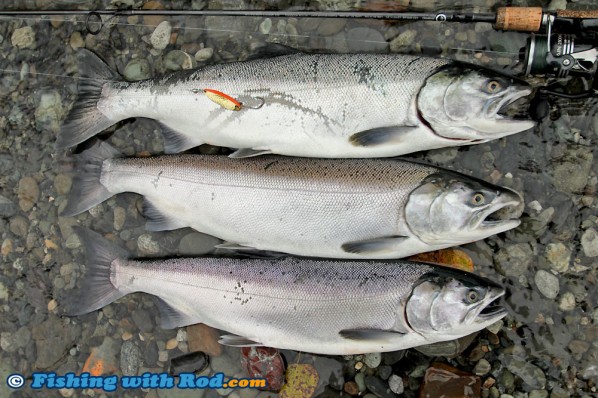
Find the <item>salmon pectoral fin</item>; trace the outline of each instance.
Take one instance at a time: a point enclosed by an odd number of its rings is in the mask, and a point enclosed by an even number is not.
[[[200,322],[200,320],[191,317],[180,310],[177,309],[172,305],[168,303],[163,299],[156,296],[152,297],[160,313],[161,325],[163,329],[173,329],[179,327],[195,324]]]
[[[143,215],[147,220],[146,223],[146,229],[149,231],[157,231],[172,230],[186,227],[189,225],[183,220],[178,220],[169,216],[164,214],[158,207],[158,206],[147,199],[144,200],[142,211]]]
[[[397,235],[395,236],[382,237],[366,240],[349,242],[345,243],[341,246],[344,251],[348,253],[359,254],[372,254],[396,251],[398,245],[409,239],[410,238],[406,236]]]
[[[215,246],[216,249],[228,250],[234,252],[235,255],[240,256],[245,258],[262,259],[271,259],[285,257],[289,255],[286,253],[266,250],[262,250],[258,249],[248,246],[244,246],[236,243],[230,242],[225,242]]]
[[[273,153],[269,150],[257,150],[249,148],[240,148],[242,149],[238,149],[229,155],[229,158],[243,158],[252,157],[269,154]]]
[[[406,134],[418,129],[420,127],[412,126],[388,126],[386,127],[381,127],[363,131],[354,134],[349,137],[349,141],[352,145],[357,146],[369,147],[397,143],[401,142]]]
[[[172,154],[179,153],[202,144],[202,142],[197,141],[197,142],[179,132],[178,132],[164,124],[165,123],[160,123],[161,128],[164,142],[164,151],[168,154]]]
[[[339,335],[344,338],[349,340],[360,341],[364,341],[377,342],[383,344],[387,344],[392,343],[397,341],[395,340],[402,338],[406,334],[401,332],[384,330],[372,329],[347,329],[339,331]]]
[[[249,339],[241,336],[233,335],[222,335],[218,342],[221,344],[226,346],[241,347],[263,346],[263,344]]]

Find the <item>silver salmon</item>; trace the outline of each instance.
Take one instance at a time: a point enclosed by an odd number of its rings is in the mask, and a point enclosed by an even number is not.
[[[334,355],[392,351],[458,338],[482,329],[504,317],[508,312],[494,302],[506,292],[499,285],[476,275],[425,263],[323,260],[298,258],[254,259],[209,258],[181,258],[165,260],[129,260],[127,253],[94,232],[78,227],[77,232],[85,246],[88,258],[81,288],[71,300],[66,312],[70,315],[79,315],[96,310],[129,293],[144,292],[156,296],[163,328],[173,328],[201,322],[232,334],[220,337],[221,344],[236,346],[268,346],[314,353]]]
[[[371,54],[295,54],[181,71],[144,81],[127,83],[91,52],[84,50],[81,54],[79,96],[64,124],[56,143],[58,148],[69,147],[81,142],[122,120],[133,117],[144,117],[158,120],[163,126],[165,153],[177,153],[204,143],[238,149],[231,157],[246,157],[269,153],[304,157],[345,158],[387,157],[436,148],[480,143],[532,128],[535,122],[502,117],[498,112],[505,106],[532,92],[526,83],[492,72],[453,63],[447,60],[406,55]]]
[[[397,258],[471,242],[514,228],[520,224],[517,213],[523,206],[522,198],[517,192],[457,173],[429,166],[396,159],[311,159],[269,156],[241,160],[209,155],[172,155],[144,158],[119,158],[120,154],[106,143],[97,143],[82,154],[67,206],[63,210],[63,215],[76,215],[120,192],[134,192],[144,196],[148,230],[166,230],[187,227],[221,238],[237,247],[276,251],[305,256],[344,258]]]

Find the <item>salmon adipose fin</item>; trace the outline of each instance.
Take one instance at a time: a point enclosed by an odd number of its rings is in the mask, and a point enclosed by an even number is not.
[[[70,316],[82,315],[99,309],[126,295],[120,291],[111,283],[111,275],[114,271],[112,265],[114,261],[121,261],[125,262],[128,257],[128,253],[109,241],[99,234],[81,227],[75,226],[73,228],[79,237],[81,242],[85,249],[86,257],[86,271],[84,275],[82,285],[74,296],[71,297],[68,303],[65,307],[65,313]]]
[[[98,110],[97,104],[102,94],[102,89],[105,83],[109,81],[118,81],[122,80],[120,76],[109,68],[103,61],[90,51],[86,50],[81,50],[78,54],[78,62],[80,71],[78,89],[78,96],[59,133],[55,145],[56,149],[62,149],[76,145],[88,139],[114,124],[114,121],[111,121]]]
[[[106,143],[97,140],[91,147],[77,156],[77,172],[69,196],[67,205],[62,212],[60,216],[72,216],[83,212],[102,202],[111,197],[113,193],[109,192],[100,182],[103,161],[109,159],[121,156],[120,152]]]

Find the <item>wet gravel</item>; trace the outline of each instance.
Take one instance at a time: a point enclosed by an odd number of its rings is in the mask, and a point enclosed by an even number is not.
[[[76,217],[59,217],[71,187],[73,166],[65,152],[53,150],[55,136],[77,93],[75,52],[80,48],[90,48],[131,81],[175,70],[246,58],[267,41],[312,50],[343,52],[399,52],[439,54],[509,72],[522,70],[514,54],[525,44],[525,34],[496,32],[487,24],[386,23],[339,20],[136,16],[109,20],[97,36],[86,32],[84,18],[0,19],[0,103],[0,349],[0,377],[17,372],[28,376],[34,371],[80,372],[90,355],[103,358],[113,374],[128,375],[168,371],[169,360],[197,348],[188,328],[161,330],[158,312],[148,295],[132,294],[100,311],[76,318],[60,317],[60,311],[84,270],[83,249],[71,226],[82,225],[108,236],[138,256],[223,254],[213,248],[220,240],[188,229],[155,233],[145,231],[139,196],[121,194]],[[444,149],[407,156],[517,189],[527,201],[520,228],[463,247],[474,260],[476,273],[491,278],[507,287],[506,303],[510,314],[495,326],[459,340],[401,352],[330,358],[304,355],[300,361],[313,363],[320,375],[319,396],[416,397],[433,362],[447,364],[480,377],[482,398],[596,397],[598,378],[598,203],[595,197],[598,180],[595,143],[598,138],[598,117],[594,100],[550,102],[547,113],[535,130],[478,146]],[[101,136],[125,154],[155,154],[164,152],[158,124],[139,119],[120,123]],[[206,371],[242,374],[239,349],[225,348],[223,356],[216,350]],[[238,1],[168,1],[170,8],[240,8]],[[164,7],[160,1],[86,1],[86,7],[131,6]],[[275,394],[250,390],[197,392],[196,396],[267,397]],[[344,7],[355,2],[301,1],[285,0],[278,6]],[[131,390],[122,396],[170,397],[183,396],[175,390]],[[551,1],[549,7],[582,9],[592,6],[591,1]],[[47,391],[44,396],[102,396],[93,390]],[[31,390],[10,390],[1,380],[0,396],[30,396]],[[484,11],[493,1],[472,0],[460,4]],[[12,7],[36,9],[40,1],[14,1]],[[73,1],[44,1],[44,7],[72,7]],[[453,5],[430,0],[411,3],[429,8]],[[204,153],[227,153],[227,149],[204,146],[194,150]],[[546,1],[516,1],[514,5],[548,5]],[[271,7],[276,3],[257,1],[248,6]],[[283,353],[290,364],[296,353]],[[529,80],[536,85],[542,83],[541,77]]]

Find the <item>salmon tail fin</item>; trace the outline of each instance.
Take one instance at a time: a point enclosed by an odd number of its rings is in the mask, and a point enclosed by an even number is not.
[[[74,226],[73,228],[79,237],[82,244],[85,249],[86,257],[86,271],[83,277],[82,284],[75,294],[69,298],[64,308],[64,314],[71,316],[82,315],[99,309],[124,296],[126,293],[121,292],[112,282],[111,278],[115,271],[114,266],[114,262],[126,263],[128,256],[127,252],[109,241],[99,234],[85,228]]]
[[[55,148],[61,149],[73,146],[78,144],[97,134],[115,123],[114,121],[110,120],[97,108],[97,104],[102,94],[102,89],[105,83],[109,81],[118,81],[122,80],[120,76],[109,68],[102,60],[89,50],[81,50],[78,54],[78,61],[80,73],[78,88],[78,96],[57,137]]]
[[[104,160],[122,156],[120,152],[106,143],[97,140],[91,147],[77,156],[76,161],[76,167],[77,173],[74,179],[66,207],[65,207],[60,216],[72,216],[83,212],[104,201],[114,195],[103,186],[100,179]]]

